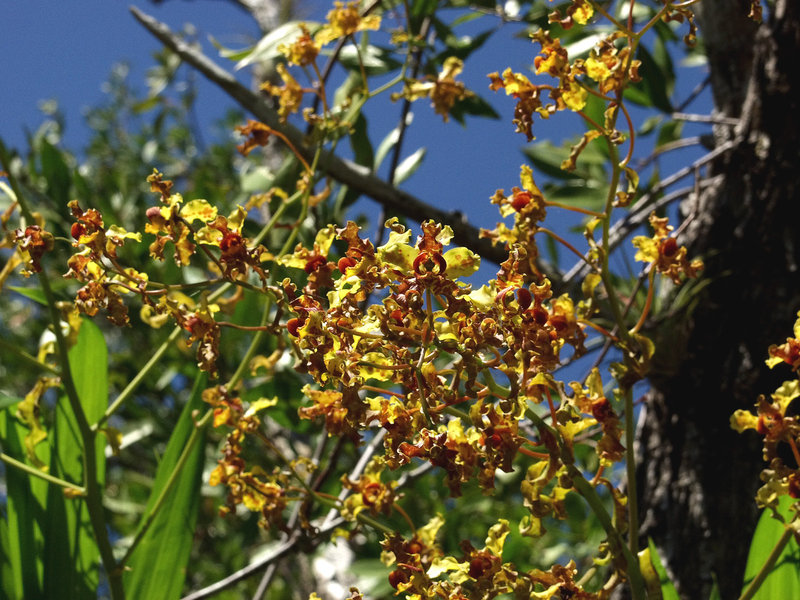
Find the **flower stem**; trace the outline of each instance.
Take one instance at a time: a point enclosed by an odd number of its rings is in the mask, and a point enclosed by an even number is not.
[[[775,564],[784,548],[791,538],[794,533],[792,527],[786,527],[783,533],[763,565],[757,574],[739,598],[739,600],[750,600],[755,594],[761,586],[766,578],[772,571]]]
[[[4,453],[0,452],[0,459],[5,463],[30,475],[44,480],[52,484],[57,485],[73,492],[78,496],[86,496],[86,489],[69,482],[51,475],[16,459]]]

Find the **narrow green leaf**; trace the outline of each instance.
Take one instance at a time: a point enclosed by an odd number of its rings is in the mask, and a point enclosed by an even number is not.
[[[576,36],[570,36],[569,42],[564,42],[564,47],[571,59],[588,57],[590,50],[596,46],[600,41],[606,38],[613,28],[609,26],[598,26],[592,29],[584,28],[575,28]]]
[[[82,499],[66,499],[61,488],[50,486],[47,497],[47,519],[45,524],[44,571],[45,597],[65,596],[79,600],[96,598],[99,575],[99,552],[85,503]],[[103,334],[92,321],[83,318],[75,346],[69,350],[70,369],[83,410],[90,425],[101,418],[108,404],[107,348]],[[62,396],[56,407],[55,425],[52,434],[53,457],[51,461],[51,474],[80,485],[84,481],[83,455],[85,451],[76,418],[67,399]],[[98,472],[98,480],[102,486],[105,479],[104,437],[98,436],[94,449]]]
[[[350,142],[356,164],[363,165],[371,169],[375,159],[373,148],[368,135],[367,126],[367,121],[362,112],[355,121],[353,125],[353,130],[349,137]]]
[[[438,4],[437,0],[413,0],[411,7],[411,14],[414,18],[418,18],[430,15],[434,13]]]
[[[395,171],[394,180],[393,184],[398,185],[409,178],[419,167],[421,165],[426,153],[426,148],[420,148],[409,156],[402,160]]]
[[[203,433],[188,450],[189,455],[151,525],[130,558],[124,581],[127,595],[131,598],[146,598],[150,600],[164,600],[180,597],[190,555],[199,505],[204,453]],[[157,471],[153,489],[144,515],[149,515],[167,484],[195,428],[193,417],[193,412],[203,407],[201,394],[206,384],[206,374],[198,374],[190,398],[183,410],[171,437]]]
[[[35,480],[25,473],[11,467],[6,467],[5,473],[6,485],[6,498],[5,515],[7,523],[7,553],[8,570],[11,574],[10,581],[6,582],[4,575],[3,589],[10,589],[10,598],[41,598],[42,561],[40,552],[43,542],[43,538],[40,524],[44,517],[44,504],[41,499],[46,493],[46,484],[40,480]],[[10,410],[0,411],[0,438],[4,452],[16,459],[26,461],[26,453],[22,441],[27,431],[12,415]],[[37,446],[37,455],[46,460],[46,442]]]
[[[0,600],[9,600],[14,597],[15,585],[15,577],[10,557],[11,555],[11,541],[9,537],[8,522],[4,511],[0,511]]]
[[[42,290],[39,288],[28,288],[17,286],[9,286],[7,288],[20,294],[44,306],[47,306],[47,301]]]
[[[683,128],[683,122],[679,121],[669,121],[664,123],[659,130],[656,144],[656,148],[668,143],[678,140],[681,136]]]
[[[648,545],[650,552],[650,557],[652,565],[659,577],[662,596],[663,600],[681,600],[661,561],[656,546],[652,539],[648,539]]]
[[[754,600],[766,600],[780,598],[800,598],[800,548],[794,538],[790,538],[780,555],[772,571],[767,577],[753,597]],[[765,509],[758,523],[751,542],[745,573],[743,589],[747,587],[759,572],[784,532],[784,525],[770,516],[770,511]],[[778,511],[788,524],[794,515],[790,508],[795,501],[785,494],[780,500]]]
[[[449,35],[444,41],[446,49],[435,57],[433,61],[436,64],[443,64],[448,57],[454,56],[462,60],[466,60],[470,55],[481,47],[496,30],[487,30],[475,36],[464,35],[464,36]]]
[[[555,186],[545,186],[545,197],[550,201],[563,203],[588,209],[602,211],[606,200],[607,191],[601,187],[590,183],[581,181],[579,185],[575,185],[571,182],[563,185]]]
[[[55,202],[57,206],[64,206],[69,201],[71,181],[70,169],[66,163],[60,151],[44,139],[41,139],[41,155],[42,171],[47,184],[47,195],[51,197]]]
[[[499,115],[489,103],[478,95],[474,95],[457,101],[448,113],[457,121],[463,125],[465,115],[477,116],[494,119],[499,119]]]
[[[134,114],[142,114],[151,110],[164,103],[164,97],[159,95],[153,95],[133,105],[132,110]]]
[[[235,49],[224,47],[218,40],[209,34],[209,40],[218,52],[221,57],[234,61],[239,61],[247,57],[253,50],[253,48]]]
[[[672,64],[668,56],[664,59],[663,53],[659,53],[660,63],[654,57],[644,46],[640,44],[637,57],[642,63],[640,70],[643,78],[641,82],[633,85],[625,91],[625,98],[644,106],[653,106],[669,114],[673,111],[670,99],[672,85],[674,81],[674,73],[672,69]]]
[[[380,143],[375,154],[373,169],[376,171],[393,147],[397,144],[400,134],[400,130],[398,126],[391,131],[387,135]],[[410,124],[412,118],[409,118],[406,124]],[[412,113],[408,113],[410,117]]]
[[[722,600],[721,595],[719,589],[718,583],[715,576],[712,589],[709,596],[709,600]]]
[[[536,169],[549,176],[558,179],[579,180],[577,179],[591,180],[595,179],[605,184],[606,176],[604,165],[606,158],[598,149],[595,142],[589,143],[582,153],[574,171],[569,172],[561,169],[561,162],[569,156],[571,143],[561,146],[557,146],[548,141],[527,146],[522,152],[530,159]]]
[[[1,392],[0,393],[0,410],[3,410],[16,404],[22,401],[22,399],[17,397],[9,396]]]

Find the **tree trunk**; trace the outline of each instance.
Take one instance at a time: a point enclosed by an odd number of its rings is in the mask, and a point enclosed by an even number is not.
[[[733,141],[732,149],[715,162],[709,175],[716,175],[719,183],[683,206],[684,214],[695,216],[684,237],[692,256],[703,256],[708,286],[696,296],[693,309],[678,314],[652,332],[661,351],[655,361],[652,384],[639,425],[638,448],[641,457],[637,485],[640,497],[642,541],[653,538],[682,598],[707,599],[715,579],[724,600],[739,597],[750,538],[759,514],[754,500],[762,467],[761,439],[753,431],[740,435],[729,429],[729,416],[738,408],[752,408],[759,394],[770,394],[791,373],[786,369],[767,370],[764,362],[768,345],[787,339],[800,306],[800,100],[800,4],[795,0],[776,0],[762,26],[748,22],[746,2],[703,0],[700,21],[707,50],[717,115],[741,119],[738,126],[718,126],[714,133],[718,144]]]

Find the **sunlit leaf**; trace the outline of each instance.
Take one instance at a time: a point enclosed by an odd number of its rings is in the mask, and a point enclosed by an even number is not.
[[[362,64],[367,75],[380,75],[399,68],[403,64],[393,57],[391,51],[387,49],[372,45],[368,45],[357,49],[352,45],[348,45],[341,50],[339,57],[341,64],[345,67],[351,70],[361,72]]]
[[[7,288],[20,294],[36,302],[41,305],[46,306],[48,303],[43,291],[39,288],[31,288],[15,286],[9,286]]]
[[[151,526],[132,555],[124,579],[127,594],[132,598],[146,598],[156,600],[166,600],[180,597],[190,553],[199,506],[204,450],[202,432],[188,451],[187,459],[167,495]],[[145,512],[146,516],[150,513],[168,482],[195,428],[193,417],[193,412],[202,408],[203,403],[201,395],[206,383],[206,374],[200,374],[196,379],[191,395],[178,420],[157,471],[152,491]]]
[[[80,499],[66,499],[61,488],[52,486],[48,489],[44,557],[44,589],[46,597],[57,597],[62,594],[72,598],[95,598],[99,577],[99,552],[85,503]],[[71,372],[84,414],[90,424],[99,421],[108,405],[107,350],[102,331],[91,321],[84,319],[81,323],[76,345],[69,352]],[[85,451],[75,415],[67,398],[62,398],[56,406],[56,419],[53,434],[53,456],[50,473],[77,484],[82,484],[84,464],[83,457]],[[98,436],[93,449],[97,466],[97,481],[102,488],[105,480],[105,467],[104,436]]]
[[[42,557],[40,551],[43,541],[41,520],[43,516],[47,484],[40,480],[29,477],[26,473],[7,466],[5,472],[6,493],[5,516],[8,537],[7,558],[12,577],[10,581],[2,581],[3,589],[11,589],[10,598],[41,598]],[[23,426],[19,424],[9,410],[0,412],[0,439],[4,453],[24,462],[25,452],[22,440],[27,432]],[[44,458],[46,454],[44,446],[39,446],[40,458]]]
[[[656,546],[651,538],[648,542],[649,554],[649,558],[655,571],[659,578],[662,600],[679,600],[679,596],[672,582],[669,578],[661,562]]]
[[[756,600],[767,600],[779,598],[800,598],[800,549],[796,541],[792,535],[778,558],[773,569],[752,598]],[[772,517],[770,510],[765,510],[762,514],[751,541],[745,573],[743,590],[747,587],[759,572],[784,532],[784,525]],[[787,495],[783,495],[780,499],[778,511],[788,523],[795,514],[789,507],[796,501]]]
[[[424,147],[419,149],[399,163],[394,175],[394,184],[398,185],[413,175],[422,163],[423,160],[426,154],[426,150]]]

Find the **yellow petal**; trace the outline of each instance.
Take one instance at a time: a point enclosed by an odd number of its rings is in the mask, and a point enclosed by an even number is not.
[[[191,222],[197,219],[207,223],[212,222],[217,218],[217,208],[209,204],[206,200],[201,199],[197,199],[189,202],[183,206],[180,212],[181,216],[188,221]]]

